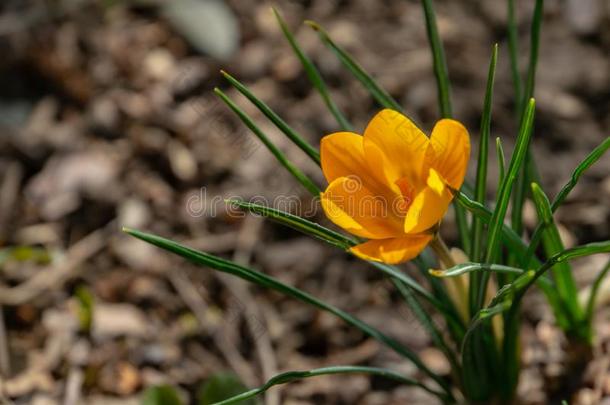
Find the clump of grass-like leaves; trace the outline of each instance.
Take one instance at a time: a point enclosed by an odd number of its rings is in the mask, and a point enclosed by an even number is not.
[[[430,261],[429,250],[412,261],[427,279],[429,288],[418,282],[398,266],[370,260],[371,266],[388,277],[451,365],[451,378],[447,379],[428,368],[415,352],[362,320],[305,292],[258,271],[212,255],[192,249],[167,239],[127,228],[127,233],[185,258],[199,265],[239,277],[257,285],[277,291],[333,315],[394,351],[416,366],[425,378],[419,381],[392,370],[354,365],[347,365],[281,373],[260,387],[245,391],[216,404],[236,403],[252,398],[276,385],[320,375],[362,373],[379,376],[424,389],[444,403],[508,403],[513,400],[519,376],[519,330],[522,298],[531,287],[536,286],[544,293],[560,327],[574,344],[590,346],[593,338],[591,327],[596,295],[602,279],[610,269],[610,264],[601,270],[591,289],[586,305],[580,305],[569,261],[575,258],[610,252],[610,241],[592,243],[567,249],[563,246],[553,215],[577,183],[581,175],[610,148],[610,138],[606,139],[579,164],[557,196],[549,198],[542,188],[530,146],[535,118],[534,91],[543,6],[543,0],[536,1],[530,35],[530,55],[524,81],[518,68],[516,24],[513,0],[507,0],[509,23],[507,29],[510,62],[515,94],[515,115],[519,125],[515,148],[506,165],[501,142],[496,138],[495,148],[500,166],[497,195],[494,201],[487,201],[489,141],[491,137],[493,94],[498,45],[492,47],[482,116],[474,182],[451,190],[459,238],[459,248],[469,257],[468,262],[459,264],[439,239],[429,243],[439,262]],[[338,248],[349,251],[362,240],[274,208],[241,201],[229,201],[235,207],[263,216],[309,235]],[[422,0],[438,88],[439,116],[452,119],[450,84],[444,52],[437,29],[432,0]],[[307,20],[308,25],[318,33],[321,41],[368,91],[381,107],[402,112],[402,106],[380,87],[368,73],[316,23]],[[352,131],[353,126],[333,100],[319,71],[300,47],[280,15],[273,10],[283,32],[313,85],[336,120],[338,130]],[[219,88],[216,93],[307,191],[314,197],[320,196],[320,188],[285,156],[247,114]],[[227,81],[252,103],[314,162],[320,164],[320,152],[230,73],[222,72]],[[534,202],[538,216],[538,225],[526,240],[522,215],[525,199]],[[458,296],[449,294],[450,282],[456,277],[466,281],[467,288]],[[445,322],[444,329],[433,322],[423,303],[441,314]],[[512,209],[510,218],[506,218],[509,205]]]

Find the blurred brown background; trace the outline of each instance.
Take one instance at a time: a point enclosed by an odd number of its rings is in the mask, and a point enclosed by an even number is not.
[[[227,216],[221,201],[230,196],[271,200],[280,195],[308,202],[307,195],[211,91],[215,85],[227,90],[296,164],[323,185],[322,175],[301,152],[220,78],[221,67],[243,82],[313,143],[339,128],[306,77],[264,1],[181,0],[172,2],[67,0],[45,1],[3,0],[0,11],[0,247],[28,246],[12,257],[1,257],[0,298],[4,318],[0,323],[1,402],[19,404],[138,404],[141,389],[161,382],[176,385],[190,402],[201,383],[218,371],[232,370],[250,387],[279,371],[335,364],[365,364],[391,367],[418,376],[413,367],[333,318],[281,296],[193,266],[120,233],[120,225],[147,230],[254,267],[354,313],[418,350],[427,363],[444,374],[448,366],[387,284],[374,270],[319,242],[255,217]],[[414,120],[428,131],[438,117],[436,89],[419,1],[281,1],[274,2],[329,84],[334,99],[360,131],[378,107],[302,21],[310,18],[322,24],[404,107]],[[610,133],[610,6],[606,0],[547,0],[545,6],[536,94],[538,104],[534,145],[546,191],[554,196],[578,162]],[[492,136],[500,136],[509,154],[517,132],[506,42],[506,5],[503,0],[435,2],[452,82],[455,117],[465,123],[476,142],[491,46],[498,41],[500,54],[494,99]],[[434,404],[419,391],[362,376],[317,378],[272,391],[266,398],[268,404]],[[587,172],[557,216],[566,246],[610,238],[610,157],[606,156]],[[522,404],[551,404],[548,390],[562,366],[561,336],[553,329],[551,316],[534,294],[526,308]],[[576,403],[593,404],[610,391],[608,361],[583,382]],[[522,69],[526,68],[532,1],[517,1]],[[577,277],[585,286],[608,258],[595,257],[575,263]],[[597,326],[602,360],[610,336],[607,311],[600,314]],[[496,160],[490,157],[490,198],[495,190]],[[452,240],[453,220],[448,217],[442,230]],[[526,205],[528,226],[535,226],[535,211]]]

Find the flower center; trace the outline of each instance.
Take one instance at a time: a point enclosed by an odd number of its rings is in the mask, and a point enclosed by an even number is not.
[[[413,185],[408,181],[406,177],[404,177],[394,182],[399,188],[401,192],[402,198],[397,201],[396,208],[399,214],[404,215],[405,216],[413,200],[415,189]]]

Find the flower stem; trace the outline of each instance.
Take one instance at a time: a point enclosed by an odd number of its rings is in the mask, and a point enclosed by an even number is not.
[[[454,267],[456,263],[450,252],[449,248],[447,246],[438,232],[434,238],[429,245],[434,251],[441,264],[447,269]]]

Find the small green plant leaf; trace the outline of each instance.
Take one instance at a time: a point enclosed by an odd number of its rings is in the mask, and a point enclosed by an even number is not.
[[[263,216],[287,226],[305,234],[322,240],[330,244],[340,248],[346,250],[358,243],[349,237],[324,227],[318,224],[292,214],[268,207],[253,203],[241,201],[236,199],[226,201],[232,206],[249,211],[255,214]]]
[[[417,381],[407,377],[388,369],[360,366],[333,366],[303,371],[290,371],[279,374],[273,377],[262,386],[243,393],[227,400],[215,403],[214,405],[223,405],[236,404],[246,399],[252,398],[266,391],[274,386],[288,383],[302,379],[325,375],[340,374],[366,374],[378,376],[399,382],[408,386],[417,386],[446,401],[448,397],[442,393],[430,389]]]
[[[463,192],[454,190],[454,195],[457,202],[474,215],[479,217],[485,224],[490,224],[492,219],[493,213],[489,208],[473,200],[464,193]],[[501,225],[501,232],[502,240],[507,247],[507,248],[520,254],[525,254],[528,248],[528,246],[511,228],[504,224]],[[535,260],[538,265],[541,262],[535,257],[532,259]]]
[[[475,187],[474,200],[485,205],[486,192],[487,172],[489,141],[491,130],[491,116],[492,108],[493,90],[498,51],[498,46],[496,43],[492,50],[492,54],[489,66],[488,76],[481,123],[479,145],[479,149]],[[471,257],[475,260],[482,260],[483,246],[483,222],[479,217],[474,217],[472,228],[472,252]]]
[[[434,70],[437,84],[439,106],[440,110],[441,116],[445,118],[451,118],[452,114],[452,110],[450,96],[450,84],[446,60],[443,47],[437,27],[435,11],[431,0],[422,0],[422,4],[424,12],[428,38],[432,53]]]
[[[462,263],[450,268],[451,269],[441,270],[432,269],[428,272],[436,277],[454,277],[474,272],[489,271],[503,273],[514,274],[519,275],[523,273],[523,270],[518,268],[498,264],[478,263]]]
[[[49,264],[53,258],[49,250],[45,248],[28,246],[14,246],[0,249],[0,267],[6,262],[11,260],[20,262],[31,261],[40,264]]]
[[[219,403],[249,391],[247,388],[235,374],[231,373],[220,373],[211,376],[201,387],[198,394],[198,405],[209,405]],[[239,400],[231,403],[243,405],[256,405],[259,403],[252,398]]]
[[[498,47],[496,43],[493,48],[489,68],[481,123],[478,158],[474,197],[480,204],[485,204],[486,192],[489,141],[491,130],[491,119],[494,79],[497,61]],[[470,257],[477,261],[483,260],[484,244],[483,232],[484,230],[484,223],[479,217],[474,216],[472,222],[472,233],[471,252]],[[477,293],[480,282],[480,273],[477,272],[470,275],[469,282],[469,304],[471,313],[476,312]]]
[[[534,201],[538,215],[539,221],[544,224],[544,229],[542,238],[544,247],[547,257],[550,257],[565,250],[556,225],[554,221],[551,205],[545,193],[536,183],[532,183],[531,188]],[[560,297],[566,304],[567,308],[570,312],[573,319],[579,320],[583,314],[577,299],[578,291],[572,273],[571,266],[566,262],[562,262],[552,268],[553,278],[557,286],[557,290]]]
[[[586,170],[587,170],[603,156],[607,152],[610,147],[610,137],[606,137],[604,141],[593,150],[574,170],[568,183],[564,185],[551,204],[552,211],[555,212],[564,201],[572,190],[577,184],[580,178]]]
[[[145,390],[142,397],[142,405],[183,405],[183,404],[175,389],[171,386],[167,385],[161,385],[157,386],[152,386]]]
[[[75,295],[79,304],[78,310],[78,314],[80,326],[81,330],[87,333],[89,333],[91,329],[93,319],[94,303],[94,297],[90,290],[86,286],[82,285],[76,288]]]

